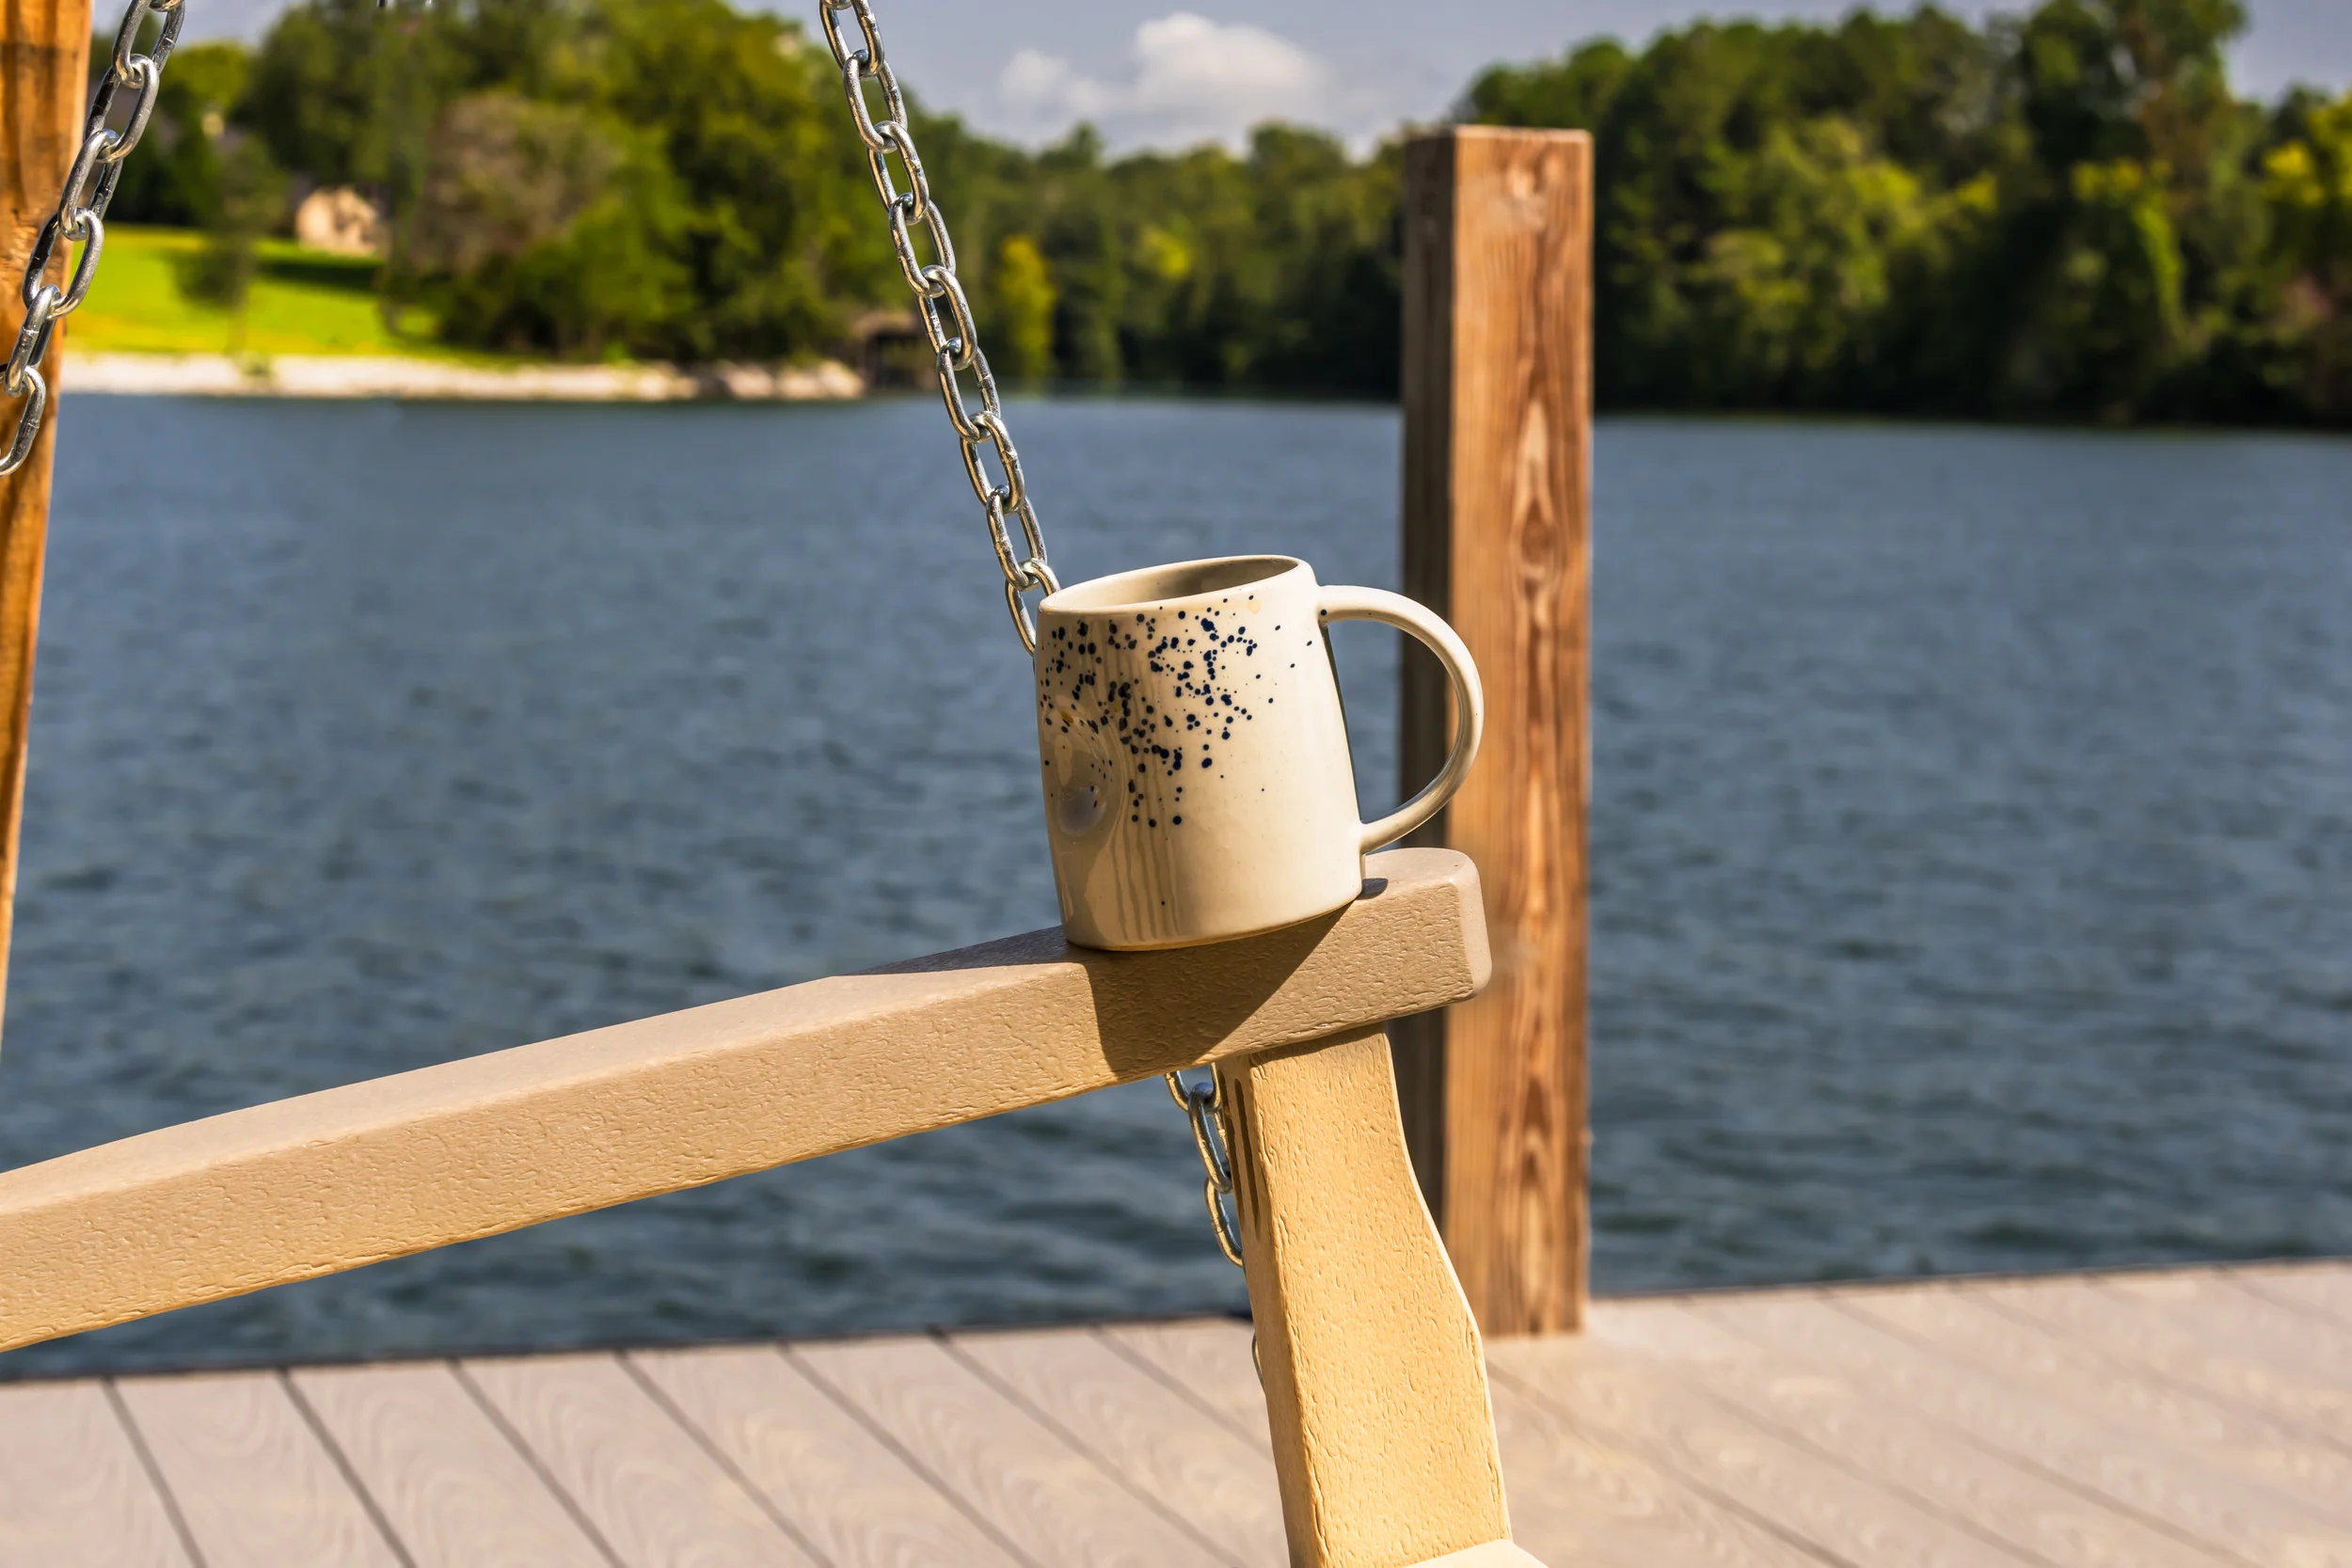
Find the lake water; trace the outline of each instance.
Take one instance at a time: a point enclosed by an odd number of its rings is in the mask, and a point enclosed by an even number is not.
[[[1602,1290],[2352,1250],[2352,442],[2265,436],[2124,436],[1806,424],[1616,421],[1598,433],[1593,992],[1596,1267]],[[0,1166],[191,1117],[1051,924],[1025,672],[937,406],[498,408],[70,399],[64,412],[0,1106]],[[0,1376],[74,1368],[646,1340],[1226,1309],[1244,1298],[1207,1234],[1182,1119],[1153,1084],[18,1353]],[[1398,421],[1388,409],[1104,400],[1019,405],[1013,418],[1065,578],[1224,550],[1300,552],[1331,581],[1393,582]],[[1390,634],[1342,633],[1367,807],[1393,797]]]

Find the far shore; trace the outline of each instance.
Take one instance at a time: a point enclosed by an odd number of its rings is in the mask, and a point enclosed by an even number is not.
[[[857,372],[835,359],[786,367],[734,362],[704,366],[526,364],[510,367],[408,357],[289,355],[235,358],[224,354],[169,355],[73,352],[66,351],[59,389],[65,393],[246,397],[651,403],[699,400],[777,402],[844,400],[864,396],[866,385]]]

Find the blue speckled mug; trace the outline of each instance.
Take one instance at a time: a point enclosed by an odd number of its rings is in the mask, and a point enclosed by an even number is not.
[[[1360,893],[1363,854],[1407,834],[1443,807],[1468,773],[1483,734],[1483,693],[1470,653],[1444,621],[1413,600],[1375,589],[1319,586],[1309,564],[1288,557],[1237,557],[1152,567],[1076,584],[1049,595],[1039,608],[1036,670],[1046,818],[1066,936],[1074,943],[1108,949],[1151,949],[1207,943],[1290,926],[1340,909]],[[1455,693],[1456,740],[1443,770],[1405,806],[1369,825],[1360,821],[1342,703],[1323,628],[1333,620],[1383,621],[1423,641],[1448,669]]]

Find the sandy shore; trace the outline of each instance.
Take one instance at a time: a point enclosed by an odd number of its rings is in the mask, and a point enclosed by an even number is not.
[[[661,365],[540,365],[497,368],[411,358],[285,356],[240,361],[224,355],[78,354],[67,351],[61,382],[65,393],[520,401],[664,402],[691,400],[793,401],[845,399],[864,395],[863,379],[846,365],[829,359],[805,368],[731,364],[694,367]]]

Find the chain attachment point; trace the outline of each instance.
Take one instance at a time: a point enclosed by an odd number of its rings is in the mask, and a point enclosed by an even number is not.
[[[1039,633],[1034,612],[1024,598],[1025,593],[1035,589],[1047,596],[1059,591],[1059,582],[1049,564],[1041,556],[1032,558],[1017,568],[1021,576],[1006,580],[1005,594],[1016,631],[1027,652],[1034,657],[1039,641]]]
[[[103,216],[120,178],[124,160],[141,139],[156,106],[163,71],[185,22],[184,0],[129,0],[114,39],[111,60],[91,90],[82,137],[52,214],[37,232],[18,291],[26,311],[0,379],[0,393],[23,400],[10,447],[0,460],[0,477],[14,471],[26,461],[39,436],[48,404],[48,387],[40,368],[55,340],[56,322],[85,302],[103,251]],[[47,281],[59,242],[84,245],[64,288]],[[126,87],[136,93],[120,126],[109,124],[119,91]],[[144,54],[137,49],[140,36],[150,17],[160,19],[154,39]]]
[[[1205,1174],[1204,1197],[1220,1250],[1235,1267],[1245,1267],[1237,1212],[1231,1205],[1234,1191],[1230,1130],[1226,1120],[1222,1081],[1213,1069],[1205,1082],[1187,1084],[1180,1071],[1164,1075],[1170,1096],[1188,1117]]]

